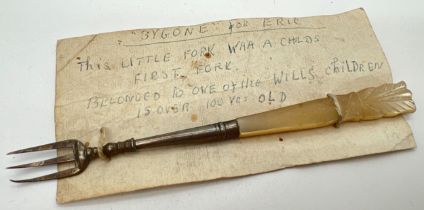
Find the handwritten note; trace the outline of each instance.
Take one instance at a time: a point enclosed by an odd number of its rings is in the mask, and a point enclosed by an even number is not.
[[[97,147],[100,127],[107,128],[107,141],[122,141],[133,137],[138,138],[231,119],[246,115],[265,111],[317,98],[325,97],[327,93],[344,93],[392,81],[390,67],[363,10],[359,9],[337,15],[300,18],[274,18],[240,19],[214,22],[191,26],[121,31],[60,40],[57,46],[57,69],[55,119],[57,140],[76,138],[88,143]],[[337,129],[331,127],[320,129],[267,136],[249,139],[199,145],[179,146],[145,150],[135,153],[118,156],[110,161],[93,161],[82,175],[58,181],[57,201],[60,203],[154,187],[260,173],[282,168],[384,152],[413,148],[415,144],[410,128],[401,117],[370,122],[346,124]]]

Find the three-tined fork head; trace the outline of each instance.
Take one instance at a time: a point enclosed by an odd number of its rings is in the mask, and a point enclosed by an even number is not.
[[[73,139],[62,141],[33,147],[24,149],[18,150],[8,153],[8,155],[15,154],[31,152],[47,150],[56,149],[66,149],[64,148],[72,149],[72,154],[68,154],[54,158],[36,162],[24,164],[9,167],[6,169],[11,169],[33,167],[37,167],[55,164],[67,163],[74,162],[75,167],[54,173],[38,177],[28,179],[18,180],[10,180],[13,182],[33,182],[49,180],[54,179],[58,179],[73,176],[82,173],[87,167],[90,161],[98,157],[98,152],[97,148],[85,146],[81,141]]]

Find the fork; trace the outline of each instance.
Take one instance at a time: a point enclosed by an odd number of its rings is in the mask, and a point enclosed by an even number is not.
[[[111,158],[116,155],[127,152],[134,152],[140,149],[181,144],[195,144],[236,139],[276,133],[309,129],[333,125],[337,127],[344,122],[353,122],[367,120],[374,120],[386,117],[394,117],[402,114],[415,112],[416,108],[410,91],[406,87],[404,81],[394,84],[386,84],[376,87],[372,87],[342,95],[336,95],[328,94],[327,97],[243,117],[232,120],[173,132],[139,139],[132,138],[124,141],[113,143],[108,143],[99,148],[86,146],[82,141],[71,139],[14,151],[7,155],[54,149],[72,149],[72,153],[42,161],[7,167],[10,169],[45,166],[55,164],[74,163],[74,167],[43,176],[27,179],[17,180],[11,179],[12,182],[33,182],[64,178],[82,173],[87,167],[91,161],[99,157]]]

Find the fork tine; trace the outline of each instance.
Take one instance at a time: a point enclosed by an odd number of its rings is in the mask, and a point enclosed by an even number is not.
[[[16,180],[11,179],[10,181],[18,183],[29,182],[45,181],[46,180],[59,179],[72,176],[77,174],[81,172],[81,170],[77,168],[70,168],[72,169],[68,169],[54,173],[38,177],[28,179]]]
[[[66,141],[62,141],[46,144],[42,145],[28,148],[14,151],[7,153],[7,155],[23,153],[30,152],[47,150],[54,149],[69,147],[73,145],[73,142],[70,140],[64,140]]]
[[[7,169],[25,168],[30,167],[37,167],[49,165],[53,164],[71,162],[75,160],[73,153],[68,155],[66,155],[55,158],[53,158],[41,161],[30,163],[23,164],[14,166],[7,167]]]

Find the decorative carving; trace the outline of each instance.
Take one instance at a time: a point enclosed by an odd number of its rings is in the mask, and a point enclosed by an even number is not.
[[[406,88],[406,83],[402,81],[394,84],[386,84],[376,87],[367,88],[358,92],[353,92],[343,95],[335,95],[329,94],[328,96],[333,99],[335,105],[340,118],[339,119],[338,124],[349,121],[373,120],[385,117],[393,117],[401,114],[415,112],[416,108],[415,104],[412,99],[412,92]]]

